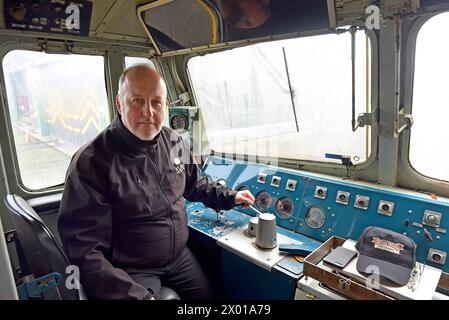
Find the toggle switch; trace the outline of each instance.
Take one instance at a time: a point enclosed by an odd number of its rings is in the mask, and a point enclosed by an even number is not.
[[[314,196],[317,198],[321,199],[325,199],[327,195],[327,188],[322,186],[316,186],[315,192]]]
[[[430,248],[428,252],[428,256],[427,257],[428,261],[436,263],[442,265],[444,265],[446,261],[447,255],[447,253],[436,249]]]
[[[337,194],[336,198],[336,202],[341,204],[348,205],[349,203],[350,193],[348,192],[342,191],[338,191]]]
[[[394,203],[392,202],[387,201],[383,200],[380,200],[379,203],[377,212],[380,214],[388,216],[392,216],[393,215]]]
[[[366,210],[368,209],[369,203],[370,198],[366,196],[358,195],[356,195],[354,206],[357,208],[361,209]]]
[[[441,219],[441,213],[432,211],[430,210],[425,210],[423,218],[422,223],[423,224],[437,228],[440,227]]]

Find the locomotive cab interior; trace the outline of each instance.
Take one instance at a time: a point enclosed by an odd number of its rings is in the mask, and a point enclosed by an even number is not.
[[[255,197],[254,209],[241,206],[219,212],[200,203],[186,201],[190,246],[224,300],[305,300],[386,299],[449,300],[449,233],[449,177],[447,74],[449,70],[449,0],[241,0],[255,5],[257,12],[241,8],[236,17],[227,5],[232,0],[0,0],[0,58],[1,62],[0,159],[0,247],[0,299],[83,299],[82,285],[66,285],[74,274],[62,249],[56,223],[68,166],[74,153],[110,125],[117,113],[115,103],[120,75],[127,67],[140,63],[150,64],[161,74],[167,85],[167,113],[163,123],[185,137],[204,177],[236,190],[249,190]],[[416,262],[421,268],[422,282],[402,291],[385,287],[374,291],[354,276],[352,287],[341,283],[346,277],[321,263],[324,255],[339,246],[351,247],[371,225],[412,238],[416,246]],[[273,215],[276,240],[270,248],[258,245],[255,220],[268,213]],[[166,297],[177,298],[167,287]]]

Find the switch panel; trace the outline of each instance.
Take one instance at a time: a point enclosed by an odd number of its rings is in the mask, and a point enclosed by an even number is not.
[[[423,216],[422,224],[438,228],[440,227],[441,219],[441,213],[436,212],[428,210],[427,209],[424,213],[424,218]]]
[[[322,186],[317,186],[315,190],[315,192],[314,196],[317,198],[321,199],[325,199],[327,195],[327,188]]]
[[[356,195],[354,206],[355,207],[360,209],[367,210],[369,205],[369,202],[370,198],[366,196],[358,195]]]
[[[350,193],[348,192],[342,191],[338,191],[337,194],[336,198],[336,202],[341,204],[348,205],[349,203]]]
[[[377,212],[380,214],[388,216],[392,216],[393,215],[394,203],[392,202],[387,201],[383,200],[380,200],[379,203]]]

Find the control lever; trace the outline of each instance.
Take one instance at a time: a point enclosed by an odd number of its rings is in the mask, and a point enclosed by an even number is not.
[[[430,232],[425,228],[424,229],[424,236],[429,242],[433,241],[433,238]]]
[[[248,206],[250,209],[254,211],[257,215],[257,217],[261,214],[263,213],[261,212],[253,206]]]
[[[216,220],[216,222],[220,222],[220,216],[222,216],[224,214],[221,209],[214,209],[217,215]]]

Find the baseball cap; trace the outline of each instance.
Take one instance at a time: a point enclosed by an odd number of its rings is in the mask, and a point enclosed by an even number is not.
[[[362,273],[372,273],[372,265],[378,268],[380,275],[393,282],[400,285],[406,285],[409,281],[411,273],[416,263],[416,243],[409,237],[391,230],[373,226],[364,229],[356,244],[356,248],[359,252],[359,257],[357,263],[357,270]]]

